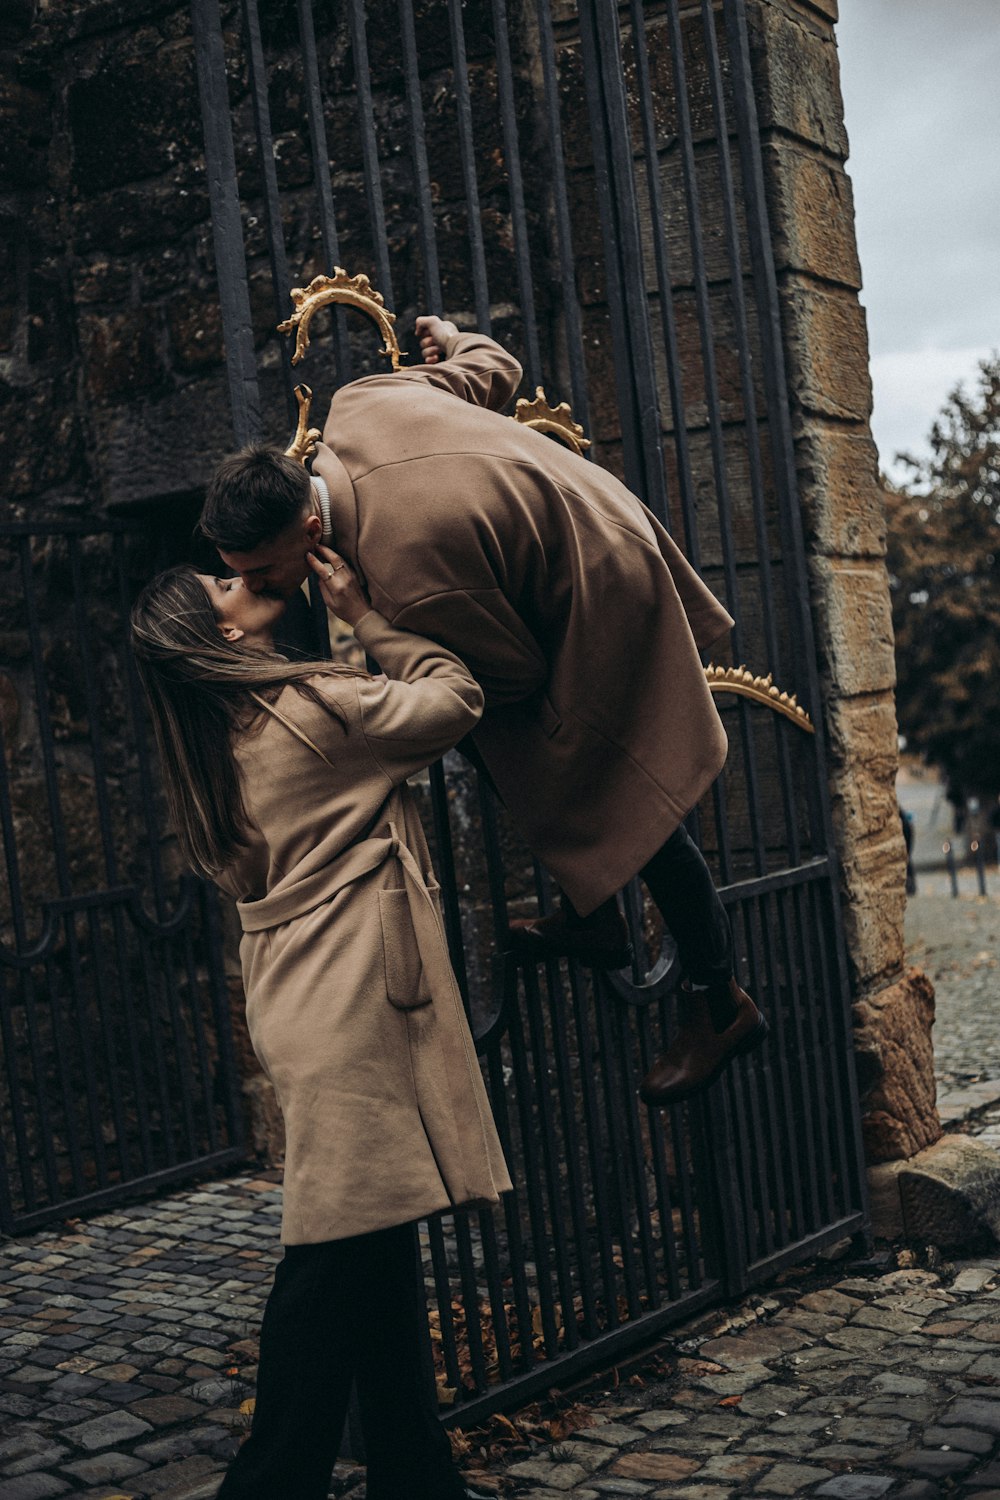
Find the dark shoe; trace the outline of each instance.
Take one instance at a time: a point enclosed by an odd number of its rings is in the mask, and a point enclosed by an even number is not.
[[[592,918],[569,917],[563,909],[558,909],[543,917],[511,921],[509,932],[509,950],[517,955],[536,963],[549,959],[566,956],[589,968],[622,969],[632,962],[632,949],[625,920],[615,907],[611,913],[601,911]]]
[[[707,991],[688,993],[678,1033],[669,1048],[655,1063],[640,1084],[639,1095],[650,1106],[664,1106],[680,1102],[703,1090],[716,1080],[733,1058],[751,1052],[763,1043],[769,1032],[768,1022],[749,995],[732,979],[730,983],[730,995],[736,1007],[736,1016],[724,1030],[717,1032],[712,1022]]]

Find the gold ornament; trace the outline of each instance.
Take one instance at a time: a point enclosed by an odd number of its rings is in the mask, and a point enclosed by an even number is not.
[[[312,398],[312,389],[305,385],[296,385],[294,392],[299,408],[298,422],[295,434],[290,445],[285,449],[285,454],[303,464],[314,455],[316,444],[322,435],[320,429],[308,427]]]
[[[547,400],[543,387],[537,386],[534,401],[522,396],[517,402],[513,419],[524,425],[557,438],[579,455],[592,444],[585,436],[583,427],[574,421],[568,403],[562,402],[554,408]]]
[[[400,348],[393,328],[396,316],[386,309],[382,295],[373,288],[368,277],[362,273],[352,278],[342,267],[334,267],[333,276],[317,275],[306,288],[294,287],[290,294],[295,310],[289,318],[278,325],[278,331],[284,333],[296,332],[295,351],[290,362],[294,365],[300,362],[309,346],[309,325],[314,314],[322,308],[335,303],[344,304],[362,312],[375,321],[383,337],[384,345],[380,352],[390,358],[394,370],[399,369],[401,360]]]
[[[772,675],[763,676],[755,675],[745,666],[727,668],[710,664],[705,669],[710,691],[714,693],[732,693],[744,696],[782,714],[799,728],[811,734],[815,734],[815,728],[809,715],[798,703],[795,695],[781,690],[774,684]]]

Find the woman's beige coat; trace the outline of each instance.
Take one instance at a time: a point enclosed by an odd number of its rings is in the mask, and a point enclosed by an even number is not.
[[[718,774],[726,756],[726,738],[697,653],[731,627],[732,621],[649,511],[613,475],[500,413],[522,377],[518,363],[493,341],[475,334],[452,337],[444,363],[361,379],[336,392],[313,467],[329,488],[334,544],[363,575],[374,607],[397,624],[439,641],[459,655],[485,690],[487,709],[474,737],[501,795],[528,842],[584,914],[621,887],[657,850]]]
[[[257,1056],[275,1088],[287,1131],[282,1238],[289,1245],[338,1239],[406,1222],[455,1205],[494,1201],[511,1186],[447,950],[423,828],[403,783],[473,728],[481,715],[482,693],[459,661],[436,645],[392,627],[373,610],[356,627],[358,638],[392,680],[323,675],[312,679],[333,712],[286,688],[273,705],[280,717],[269,716],[235,746],[252,827],[248,846],[219,882],[236,897],[244,932],[241,949],[249,1032]]]

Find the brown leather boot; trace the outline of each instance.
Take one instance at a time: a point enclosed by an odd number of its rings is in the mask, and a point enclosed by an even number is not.
[[[639,1095],[650,1106],[665,1106],[679,1102],[706,1088],[715,1081],[733,1058],[751,1052],[764,1042],[769,1032],[768,1022],[749,995],[741,989],[734,978],[730,982],[730,995],[737,1009],[735,1017],[723,1031],[717,1031],[713,1025],[706,991],[682,992],[680,1029],[668,1049],[654,1064],[640,1084]]]
[[[621,969],[632,961],[632,949],[625,920],[613,905],[610,910],[604,907],[584,919],[561,908],[543,917],[513,920],[509,925],[509,950],[535,963],[563,956],[571,957],[584,966],[592,968]]]

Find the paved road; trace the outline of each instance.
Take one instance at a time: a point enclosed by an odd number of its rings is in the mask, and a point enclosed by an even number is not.
[[[525,1500],[598,1500],[607,1495],[697,1500],[798,1495],[923,1500],[956,1493],[1000,1500],[1000,1256],[999,1252],[934,1270],[801,1268],[735,1309],[718,1310],[676,1330],[653,1376],[611,1394],[599,1391],[586,1402],[590,1426],[529,1454],[511,1451],[493,1464],[493,1475]],[[241,1406],[252,1392],[255,1329],[277,1247],[278,1201],[274,1182],[246,1175],[0,1247],[0,1500],[36,1500],[82,1494],[94,1500],[208,1500],[248,1420]],[[363,1470],[340,1465],[336,1490],[362,1500]]]

